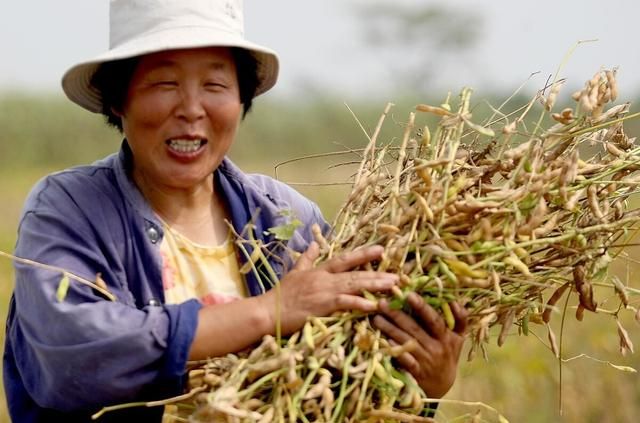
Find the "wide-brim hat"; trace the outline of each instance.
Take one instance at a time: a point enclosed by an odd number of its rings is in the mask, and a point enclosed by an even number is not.
[[[102,98],[97,88],[92,85],[92,77],[101,65],[107,62],[168,50],[205,47],[236,47],[248,50],[256,58],[258,83],[256,96],[270,89],[277,80],[279,64],[277,54],[272,50],[244,39],[244,30],[242,0],[110,0],[110,47],[107,52],[71,67],[62,77],[62,87],[69,99],[88,110],[98,113],[102,112]]]

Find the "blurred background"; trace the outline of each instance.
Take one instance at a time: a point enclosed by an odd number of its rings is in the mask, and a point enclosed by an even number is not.
[[[569,95],[601,68],[617,68],[621,102],[632,101],[631,112],[638,111],[640,96],[640,55],[633,43],[640,4],[626,0],[564,2],[544,0],[533,2],[464,0],[328,0],[309,2],[290,0],[245,0],[246,37],[279,52],[282,69],[277,87],[257,100],[230,155],[246,171],[276,175],[319,203],[328,219],[332,218],[348,191],[349,168],[334,166],[358,159],[354,154],[328,158],[325,153],[362,148],[367,140],[362,128],[370,134],[387,101],[396,103],[381,139],[386,142],[402,133],[398,130],[416,103],[442,104],[450,92],[453,105],[461,87],[472,86],[478,110],[473,119],[480,122],[488,104],[497,105],[518,90],[512,104],[524,104],[556,74],[568,80],[560,96],[570,105]],[[108,47],[108,2],[79,0],[37,1],[1,2],[0,7],[0,251],[13,250],[21,205],[31,186],[46,173],[93,161],[119,149],[120,135],[106,126],[101,117],[88,113],[66,100],[58,82],[68,66],[101,53]],[[467,421],[479,410],[484,410],[478,421],[498,421],[497,415],[474,403],[481,402],[494,408],[512,422],[636,422],[640,413],[640,385],[637,373],[619,371],[606,363],[640,368],[638,356],[620,356],[615,323],[609,316],[589,315],[579,324],[569,312],[565,323],[562,355],[565,360],[583,354],[598,360],[583,358],[568,361],[561,366],[546,347],[546,334],[541,326],[527,337],[512,336],[502,348],[490,344],[487,357],[461,363],[459,378],[447,399],[472,403],[467,405],[443,404],[440,421]],[[13,283],[11,262],[0,257],[0,314],[4,320]],[[640,287],[631,277],[636,272],[633,249],[630,258],[616,267],[631,286]],[[623,321],[633,341],[640,346],[640,326],[630,318]],[[631,137],[640,134],[640,124],[636,119],[625,126]],[[1,400],[0,421],[9,421]],[[559,316],[555,332],[560,335]]]

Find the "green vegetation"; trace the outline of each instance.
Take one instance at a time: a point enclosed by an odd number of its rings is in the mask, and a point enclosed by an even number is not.
[[[474,402],[481,401],[497,409],[512,422],[634,422],[640,413],[640,393],[637,374],[619,371],[606,364],[583,358],[563,364],[562,383],[563,417],[558,414],[559,383],[558,362],[544,345],[547,341],[544,327],[532,325],[532,334],[525,338],[511,336],[504,347],[491,346],[488,352],[489,362],[478,358],[461,366],[459,378],[447,398]],[[94,116],[58,97],[37,97],[16,93],[0,93],[0,196],[0,250],[12,251],[21,206],[29,189],[38,179],[51,171],[95,160],[119,149],[120,137],[115,130],[106,127],[100,116]],[[346,107],[337,99],[291,102],[280,102],[266,98],[257,100],[254,110],[242,125],[239,138],[231,153],[232,158],[247,171],[274,174],[274,165],[298,157],[362,148],[367,138]],[[587,314],[581,324],[572,317],[567,319],[563,344],[563,357],[568,358],[584,353],[597,359],[640,369],[640,359],[637,355],[622,357],[619,353],[615,322],[608,316]],[[278,170],[279,179],[289,182],[315,183],[344,182],[355,171],[352,166],[335,166],[358,158],[354,155],[347,154],[339,157],[306,158],[283,165]],[[348,191],[345,186],[337,184],[328,186],[294,185],[302,192],[319,203],[327,216],[332,217]],[[368,133],[374,127],[384,106],[383,102],[362,101],[350,106]],[[10,262],[0,257],[0,314],[5,317],[13,280]],[[437,99],[405,99],[393,99],[397,104],[392,119],[401,123],[416,102],[439,104]],[[441,407],[442,416],[452,419],[463,414],[474,414],[479,406],[446,405]],[[640,346],[639,326],[633,322],[623,322],[634,342]],[[623,281],[636,270],[634,260],[619,269]],[[625,127],[630,136],[640,133],[640,121],[636,120]],[[4,402],[0,402],[0,422],[7,420]],[[483,421],[497,421],[494,414],[483,412]],[[635,258],[638,249],[629,249],[629,254]],[[477,93],[475,98],[488,98],[482,93]],[[557,335],[560,327],[553,327]],[[612,292],[600,296],[616,295]]]

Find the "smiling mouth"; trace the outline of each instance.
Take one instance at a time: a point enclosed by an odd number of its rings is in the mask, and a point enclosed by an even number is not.
[[[166,141],[166,142],[170,149],[178,153],[186,154],[195,152],[199,150],[207,141],[204,139],[172,139]]]

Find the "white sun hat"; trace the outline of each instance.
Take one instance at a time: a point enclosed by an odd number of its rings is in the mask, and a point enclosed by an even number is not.
[[[278,73],[278,58],[273,50],[245,40],[244,35],[243,8],[242,0],[110,0],[110,47],[108,51],[88,61],[75,65],[66,72],[62,79],[62,88],[70,100],[91,111],[98,113],[102,112],[102,100],[99,92],[91,83],[92,77],[101,64],[108,62],[166,50],[214,46],[237,47],[250,51],[257,61],[257,70],[258,84],[255,95],[263,93],[272,87],[276,82]]]

